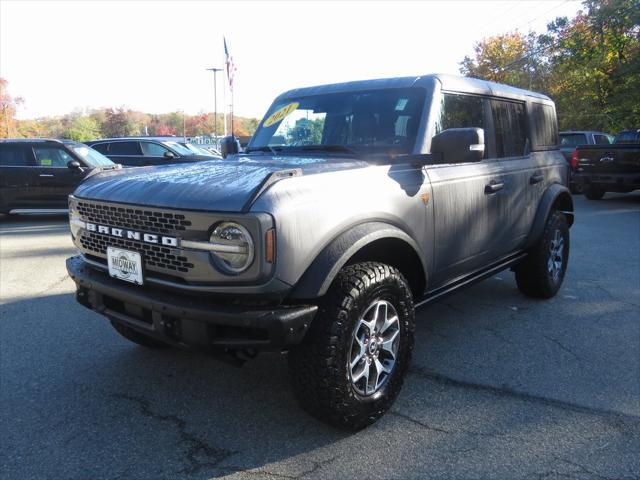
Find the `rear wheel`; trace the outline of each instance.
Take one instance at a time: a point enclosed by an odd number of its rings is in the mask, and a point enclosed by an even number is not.
[[[168,344],[144,335],[133,329],[119,322],[111,320],[111,323],[114,329],[122,336],[128,340],[139,345],[149,348],[158,349],[163,349],[171,347]]]
[[[414,325],[414,311],[412,295],[406,280],[398,270],[387,265],[371,262],[347,266],[338,274],[329,291],[322,299],[318,313],[305,337],[304,341],[289,352],[288,360],[294,392],[302,408],[321,420],[346,430],[359,430],[373,423],[389,409],[400,390],[409,365],[413,347]]]
[[[605,193],[605,191],[601,188],[597,187],[589,185],[591,186],[586,186],[584,189],[584,193],[587,199],[592,200],[598,200],[602,199]]]
[[[555,296],[562,284],[566,272],[569,255],[569,228],[565,215],[557,211],[552,211],[548,219],[542,236],[536,245],[531,250],[525,260],[515,268],[516,282],[520,291],[528,296],[539,298],[550,298]]]

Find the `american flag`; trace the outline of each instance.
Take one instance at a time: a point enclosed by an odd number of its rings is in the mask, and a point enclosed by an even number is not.
[[[230,89],[233,90],[233,82],[236,70],[235,64],[234,63],[233,58],[229,53],[226,42],[226,38],[223,37],[224,47],[225,59],[227,75],[228,80]]]

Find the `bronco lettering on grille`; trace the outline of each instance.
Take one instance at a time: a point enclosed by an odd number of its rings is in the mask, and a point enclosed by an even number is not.
[[[178,247],[178,239],[175,237],[164,236],[153,234],[141,233],[141,232],[118,228],[86,222],[86,230],[89,231],[96,232],[120,238],[125,238],[138,241],[142,241],[151,244],[156,244],[174,247]]]

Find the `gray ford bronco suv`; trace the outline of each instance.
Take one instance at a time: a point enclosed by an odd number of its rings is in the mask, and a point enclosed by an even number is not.
[[[354,430],[370,425],[388,409],[399,392],[409,365],[414,341],[414,312],[417,307],[510,267],[520,290],[531,297],[550,298],[559,290],[567,267],[573,207],[567,185],[567,164],[559,150],[555,104],[544,95],[483,81],[442,74],[355,82],[298,89],[283,93],[273,102],[244,153],[232,153],[227,160],[104,172],[85,180],[69,199],[71,234],[80,254],[67,260],[67,270],[77,285],[77,302],[107,317],[122,336],[146,347],[180,346],[246,358],[261,350],[287,351],[293,389],[303,409],[337,427]],[[226,141],[227,150],[234,151],[236,142]]]

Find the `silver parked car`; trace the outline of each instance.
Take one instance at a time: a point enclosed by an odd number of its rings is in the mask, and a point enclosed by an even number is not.
[[[77,302],[108,317],[119,334],[138,344],[154,348],[174,346],[224,352],[239,361],[261,350],[287,351],[293,386],[303,408],[324,421],[346,429],[362,429],[384,414],[397,396],[409,366],[414,340],[414,309],[507,268],[514,270],[518,287],[526,295],[543,298],[555,296],[563,281],[569,256],[569,228],[573,222],[573,202],[566,185],[568,165],[559,150],[555,104],[544,95],[478,80],[440,75],[431,75],[337,84],[293,90],[277,97],[242,155],[234,138],[225,139],[222,145],[226,160],[102,173],[85,180],[70,199],[71,232],[80,254],[67,260],[67,269],[77,285]]]

